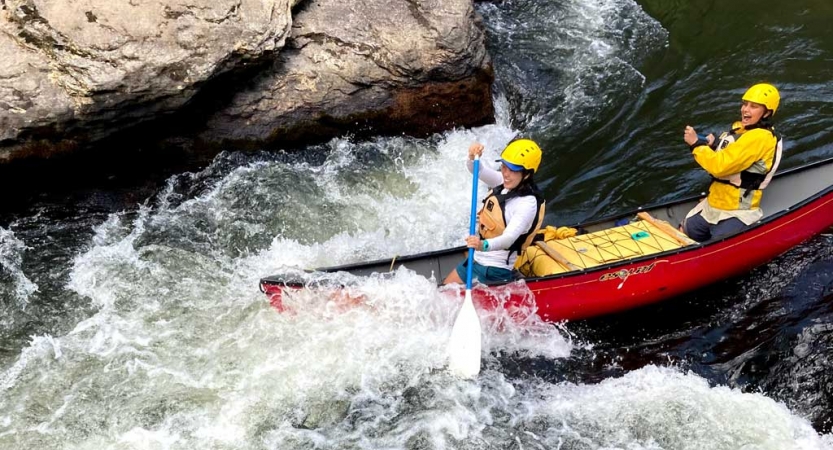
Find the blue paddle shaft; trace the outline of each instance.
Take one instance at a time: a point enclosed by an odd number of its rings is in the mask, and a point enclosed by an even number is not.
[[[470,220],[469,235],[474,235],[476,231],[476,214],[477,192],[479,177],[479,155],[475,157],[473,164],[473,177],[471,203]],[[466,280],[466,288],[469,292],[472,287],[472,282],[474,248],[469,248],[468,256]]]

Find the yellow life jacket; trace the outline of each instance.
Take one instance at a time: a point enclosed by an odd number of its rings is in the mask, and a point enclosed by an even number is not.
[[[535,218],[529,230],[519,236],[517,240],[508,248],[510,256],[514,252],[520,253],[530,245],[536,232],[541,228],[545,212],[545,204],[542,193],[534,186],[525,186],[502,194],[503,184],[491,189],[483,201],[483,206],[478,214],[480,239],[494,238],[503,234],[506,227],[506,221],[504,211],[506,202],[512,198],[534,195],[538,206]]]
[[[748,129],[763,128],[771,132],[776,139],[776,150],[771,162],[760,160],[755,162],[749,167],[741,172],[723,177],[712,177],[714,182],[726,184],[730,185],[742,190],[741,198],[746,198],[753,194],[756,190],[763,190],[769,183],[780,162],[782,151],[782,138],[770,127],[763,127],[759,125],[753,125]],[[743,128],[739,122],[736,122],[731,130],[721,134],[719,138],[716,140],[714,150],[719,152],[736,141],[744,133],[749,130]]]

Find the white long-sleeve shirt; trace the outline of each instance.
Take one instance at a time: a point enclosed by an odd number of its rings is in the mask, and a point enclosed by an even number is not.
[[[516,197],[509,199],[504,206],[504,216],[506,220],[506,228],[500,236],[488,239],[489,245],[489,252],[475,251],[474,256],[475,262],[485,266],[502,268],[512,270],[518,254],[513,252],[507,263],[508,249],[520,236],[528,231],[532,225],[538,209],[538,205],[535,196]],[[493,188],[503,183],[503,177],[500,172],[481,164],[479,170],[479,180]],[[467,167],[470,173],[473,173],[473,161],[467,159]],[[504,189],[502,195],[509,191]]]

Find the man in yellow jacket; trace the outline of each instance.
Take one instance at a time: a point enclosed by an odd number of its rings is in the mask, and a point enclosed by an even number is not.
[[[700,242],[732,234],[759,220],[764,215],[759,206],[764,189],[774,173],[780,160],[782,142],[776,134],[771,120],[780,103],[780,96],[776,88],[770,84],[762,83],[750,87],[742,98],[741,121],[735,123],[731,131],[722,134],[717,142],[712,134],[702,138],[690,125],[685,128],[684,140],[690,147],[695,161],[713,177],[708,197],[689,212],[683,223],[683,230],[689,237]]]

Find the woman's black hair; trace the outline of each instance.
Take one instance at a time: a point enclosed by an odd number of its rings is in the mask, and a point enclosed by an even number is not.
[[[516,189],[517,192],[522,195],[529,195],[539,193],[540,189],[537,185],[534,180],[534,170],[530,169],[524,169],[521,181]]]

